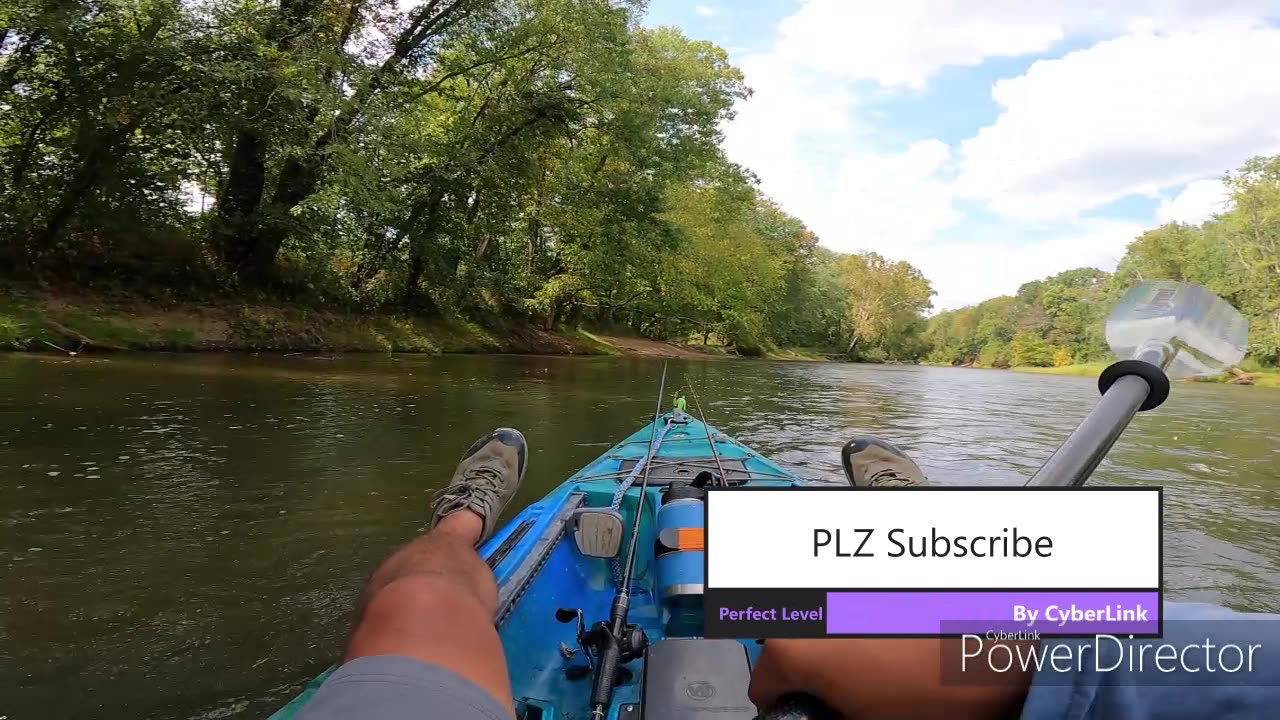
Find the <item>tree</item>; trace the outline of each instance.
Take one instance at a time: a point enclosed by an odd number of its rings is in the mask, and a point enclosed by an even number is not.
[[[1015,366],[1049,367],[1054,365],[1054,349],[1040,337],[1032,333],[1024,331],[1019,333],[1014,337],[1009,346],[1010,355],[1009,360]]]
[[[891,262],[876,253],[861,253],[842,257],[838,265],[840,281],[847,295],[847,306],[845,324],[849,340],[846,352],[852,355],[861,343],[865,348],[890,340],[919,318],[921,314],[932,306],[931,299],[934,293],[929,283],[917,269],[905,262]]]

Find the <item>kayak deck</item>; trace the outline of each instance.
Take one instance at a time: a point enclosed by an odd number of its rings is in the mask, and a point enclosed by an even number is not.
[[[718,473],[717,456],[730,485],[802,485],[800,481],[753,450],[688,415],[680,414],[674,423],[670,413],[659,417],[657,434],[652,423],[636,431],[509,521],[478,551],[493,569],[499,588],[499,604],[495,619],[507,660],[518,717],[522,720],[587,719],[592,676],[572,677],[568,667],[587,663],[578,645],[576,623],[558,623],[555,618],[557,608],[581,609],[588,625],[608,618],[640,497],[640,474],[635,467],[647,456],[651,437],[661,437],[661,443],[649,461],[649,478],[631,587],[630,622],[642,626],[652,645],[667,636],[669,613],[658,597],[653,537],[663,488],[674,482],[689,483],[704,469]],[[635,482],[617,502],[625,530],[618,558],[589,557],[580,552],[567,530],[574,511],[580,508],[610,508],[621,483],[631,474]],[[615,690],[609,718],[630,717],[640,700],[644,661],[637,659],[623,666],[629,671]],[[291,719],[333,669],[314,679],[298,698],[272,716],[272,720]],[[741,641],[752,663],[760,650],[753,638]],[[715,446],[714,454],[708,442],[708,430]]]

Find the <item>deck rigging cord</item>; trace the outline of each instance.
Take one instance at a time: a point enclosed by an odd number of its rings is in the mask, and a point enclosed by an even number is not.
[[[697,393],[692,384],[686,376],[685,383],[693,397],[696,409],[705,431],[707,440],[720,477],[720,484],[726,488],[728,485],[728,478],[725,472],[712,437],[707,417],[700,403]]]
[[[672,425],[669,419],[655,439],[651,432],[646,453],[626,475],[615,491],[609,508],[614,511],[620,511],[622,502],[628,491],[642,472],[647,476],[651,468],[659,463],[654,459],[662,445]],[[610,567],[612,579],[615,584],[620,584],[624,577],[623,568],[618,558],[610,558]]]
[[[640,530],[647,494],[650,465],[646,460],[655,453],[654,440],[660,441],[658,434],[658,424],[661,418],[667,368],[664,362],[651,430],[649,451],[644,462],[636,510],[621,581],[612,602],[608,624],[600,623],[593,630],[598,659],[590,698],[592,719],[605,720],[610,707],[618,670],[622,663],[642,654],[648,642],[639,626],[628,626],[627,619],[630,602],[630,585],[634,569]]]

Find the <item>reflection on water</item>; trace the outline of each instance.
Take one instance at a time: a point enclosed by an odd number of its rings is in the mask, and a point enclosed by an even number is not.
[[[0,676],[7,687],[0,712],[15,720],[33,717],[99,718],[264,716],[335,658],[348,625],[350,603],[364,575],[382,555],[423,526],[429,493],[450,476],[459,454],[479,435],[500,424],[520,427],[535,447],[516,506],[531,501],[649,418],[662,361],[626,358],[464,357],[349,357],[330,359],[231,356],[82,358],[0,357],[0,541]],[[880,433],[909,450],[935,483],[1018,484],[1035,470],[1097,399],[1093,380],[972,370],[783,363],[671,362],[667,386],[693,384],[712,422],[806,478],[839,479],[838,449],[853,433]],[[1280,547],[1274,539],[1280,508],[1280,394],[1262,389],[1179,384],[1164,408],[1139,417],[1095,475],[1097,482],[1166,485],[1165,577],[1170,596],[1280,612]]]

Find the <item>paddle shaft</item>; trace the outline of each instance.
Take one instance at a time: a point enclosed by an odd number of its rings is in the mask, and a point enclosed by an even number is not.
[[[1117,362],[1105,370],[1099,380],[1103,395],[1090,413],[1028,482],[1029,486],[1077,487],[1083,485],[1113,446],[1138,411],[1153,408],[1163,402],[1168,392],[1168,379],[1163,373],[1177,352],[1168,343],[1151,343],[1141,348],[1133,360]]]
[[[1116,379],[1107,389],[1093,410],[1028,483],[1043,486],[1079,486],[1085,483],[1092,472],[1111,448],[1151,393],[1152,389],[1147,380],[1137,374],[1125,374]],[[839,715],[815,697],[802,694],[786,696],[777,706],[759,715],[757,720],[832,720]]]
[[[1090,413],[1031,479],[1027,485],[1077,487],[1083,485],[1123,432],[1148,396],[1151,388],[1143,378],[1135,375],[1126,375],[1118,380],[1098,402]]]

